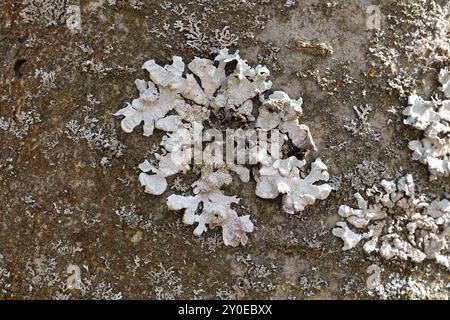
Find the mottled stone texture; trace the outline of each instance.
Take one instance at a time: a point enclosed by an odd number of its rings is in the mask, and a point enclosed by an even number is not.
[[[414,0],[399,5],[396,1],[248,0],[197,1],[81,0],[48,1],[44,0],[4,1],[0,2],[0,190],[0,298],[53,299],[76,298],[88,299],[259,298],[448,298],[448,273],[432,262],[417,264],[384,260],[377,255],[367,256],[361,248],[343,252],[341,240],[331,234],[340,204],[357,207],[352,195],[386,179],[394,180],[409,173],[413,175],[418,193],[443,198],[448,192],[449,177],[430,181],[427,166],[411,159],[407,141],[422,139],[422,132],[403,124],[402,110],[407,106],[406,96],[413,91],[427,99],[440,90],[436,80],[440,69],[448,65],[444,31],[434,32],[439,15],[429,16],[429,12],[445,12],[433,4],[447,2]],[[177,55],[189,61],[195,56],[212,57],[215,49],[226,47],[236,50],[253,65],[264,64],[271,70],[272,90],[283,90],[292,97],[303,97],[303,123],[309,127],[317,148],[306,156],[307,168],[318,157],[327,165],[334,189],[328,198],[308,207],[299,215],[286,215],[281,209],[281,199],[263,200],[254,196],[255,183],[242,184],[237,179],[223,189],[226,194],[239,194],[241,209],[251,213],[255,227],[245,247],[225,247],[218,229],[198,237],[181,224],[182,213],[169,210],[165,202],[171,188],[187,192],[198,175],[190,174],[170,178],[167,194],[155,196],[144,193],[137,179],[139,163],[156,152],[162,133],[143,139],[141,128],[129,135],[121,131],[120,120],[112,115],[138,94],[133,80],[147,77],[140,65],[151,58],[161,65],[169,63],[172,56]],[[440,50],[417,52],[408,61],[406,51],[411,43],[415,24],[423,30],[416,37]],[[381,4],[381,36],[366,28],[368,6]],[[373,290],[373,283],[382,283],[382,293]],[[80,9],[81,24],[77,24],[77,5]]]

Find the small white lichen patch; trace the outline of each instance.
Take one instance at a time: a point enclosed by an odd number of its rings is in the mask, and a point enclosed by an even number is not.
[[[328,197],[332,189],[331,185],[327,184],[315,184],[320,181],[328,181],[329,177],[325,164],[319,159],[312,163],[310,172],[305,178],[301,178],[299,169],[305,165],[305,162],[299,160],[295,157],[291,157],[287,159],[264,161],[265,165],[263,165],[255,179],[257,180],[256,195],[265,199],[275,199],[279,194],[283,194],[283,210],[287,213],[292,214],[304,210],[306,206],[314,204],[316,199],[324,200]]]
[[[20,5],[21,9],[19,15],[22,21],[27,24],[37,24],[45,27],[65,25],[73,34],[77,33],[81,31],[81,15],[80,0],[22,0]]]
[[[257,127],[267,131],[277,128],[282,132],[287,134],[297,148],[310,149],[316,149],[308,127],[305,125],[299,123],[299,117],[303,114],[302,107],[303,102],[302,98],[295,100],[291,99],[285,92],[276,91],[266,100],[264,100],[256,123]]]
[[[446,98],[450,98],[450,73],[448,69],[446,68],[444,69],[442,69],[439,74],[439,82],[441,83],[442,87],[440,88],[444,93],[446,97]]]
[[[439,176],[450,176],[450,100],[438,100],[427,101],[416,95],[410,95],[408,102],[409,106],[402,112],[407,117],[403,122],[420,130],[424,131],[424,138],[420,140],[409,141],[409,147],[413,152],[412,159],[428,165],[429,170],[431,175],[431,179],[435,179]],[[442,86],[441,89],[447,98],[450,98],[450,76],[447,70],[442,70],[439,75],[439,80]]]
[[[345,205],[339,206],[338,215],[346,221],[339,221],[332,231],[333,235],[342,239],[344,243],[343,251],[355,248],[361,241],[365,241],[363,247],[364,251],[368,254],[377,253],[386,260],[395,259],[420,263],[427,259],[432,260],[450,270],[450,203],[447,199],[428,201],[424,196],[415,196],[413,177],[407,174],[396,182],[384,180],[381,183],[383,189],[379,190],[376,186],[372,187],[373,202],[369,204],[359,193],[355,194],[359,207],[355,209]]]
[[[196,223],[198,224],[194,232],[195,235],[200,235],[207,230],[207,225],[211,228],[221,225],[223,240],[225,245],[236,246],[240,244],[245,245],[248,240],[246,233],[253,231],[253,224],[250,220],[248,215],[239,217],[236,211],[231,208],[231,204],[238,203],[239,199],[233,196],[232,197],[224,195],[220,188],[224,185],[231,183],[232,177],[228,172],[220,172],[202,173],[202,178],[193,184],[195,196],[188,196],[170,195],[167,202],[169,209],[174,210],[184,210],[183,223],[190,225]],[[195,213],[201,211],[200,215]]]
[[[376,296],[383,300],[397,300],[401,299],[416,300],[449,300],[448,282],[445,278],[441,279],[437,278],[435,273],[428,265],[421,275],[407,275],[394,272],[385,274],[386,280],[379,285],[375,287],[378,282],[371,282],[372,286],[367,286],[368,294],[372,296]],[[377,269],[372,269],[374,272],[371,277],[379,277]]]
[[[376,290],[380,288],[381,286],[381,274],[382,270],[378,265],[374,264],[372,264],[367,268],[366,272],[371,275],[367,278],[366,282],[366,286],[367,290]]]
[[[4,266],[4,257],[0,252],[0,293],[5,294],[10,290],[11,286],[10,279],[11,281],[11,272],[7,270]]]
[[[312,205],[316,199],[325,199],[331,193],[331,185],[318,183],[329,178],[326,165],[319,159],[312,163],[310,174],[304,176],[300,170],[306,162],[293,157],[284,159],[276,151],[275,144],[291,143],[294,147],[307,151],[315,147],[309,128],[298,121],[302,113],[302,99],[292,99],[283,91],[276,91],[267,97],[263,95],[273,86],[269,79],[270,71],[262,65],[252,67],[236,53],[230,54],[227,49],[221,49],[214,60],[196,57],[186,66],[181,57],[174,56],[171,64],[161,67],[153,59],[144,63],[143,69],[147,70],[151,81],[135,80],[140,96],[114,115],[123,117],[121,124],[123,131],[130,133],[143,122],[143,136],[152,136],[155,129],[165,132],[159,147],[153,154],[155,159],[145,161],[139,165],[140,171],[139,180],[147,194],[162,195],[168,188],[167,178],[194,170],[202,173],[200,179],[193,183],[193,196],[169,195],[167,204],[170,210],[184,210],[183,222],[190,225],[197,224],[193,234],[201,235],[209,228],[222,227],[223,244],[234,246],[248,242],[247,233],[254,231],[249,215],[239,216],[233,207],[240,201],[237,197],[225,195],[221,189],[225,185],[230,184],[234,173],[245,183],[250,181],[250,166],[255,166],[256,193],[260,198],[273,199],[283,194],[283,210],[291,214],[301,211],[308,205]],[[243,148],[249,156],[248,165],[242,165],[237,154],[233,153],[231,162],[218,156],[229,141],[220,140],[229,127],[236,130],[236,124],[271,133],[271,143],[255,146],[251,140]],[[200,141],[201,163],[195,162],[196,141]],[[281,137],[278,141],[274,137]]]
[[[65,272],[69,275],[66,281],[66,285],[68,289],[80,289],[82,285],[81,278],[81,272],[80,267],[76,265],[71,264],[67,266],[67,271]]]
[[[36,23],[45,26],[55,26],[63,24],[65,22],[66,14],[67,7],[69,7],[68,0],[22,0],[21,3],[21,10],[19,14],[23,22],[28,23]]]
[[[81,11],[80,6],[76,5],[69,5],[67,9],[68,19],[67,17],[66,24],[69,30],[73,33],[77,33],[81,31]]]

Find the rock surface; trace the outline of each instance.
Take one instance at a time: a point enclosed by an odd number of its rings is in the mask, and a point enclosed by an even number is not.
[[[154,299],[227,298],[278,299],[339,298],[449,298],[448,271],[431,259],[418,263],[382,259],[379,255],[367,255],[360,246],[342,252],[342,241],[331,232],[339,220],[338,209],[343,203],[355,208],[353,197],[382,182],[413,174],[417,194],[426,194],[432,199],[448,198],[450,177],[440,176],[431,182],[427,165],[412,160],[408,142],[423,138],[422,132],[404,124],[403,110],[408,106],[407,96],[415,94],[429,101],[437,94],[442,100],[448,91],[447,81],[438,82],[440,70],[449,68],[448,2],[437,0],[386,1],[262,0],[257,1],[115,0],[17,0],[0,2],[0,167],[0,297],[32,299],[109,299],[132,298]],[[221,47],[236,51],[252,65],[265,65],[271,71],[272,91],[285,91],[289,96],[303,98],[301,123],[308,126],[316,149],[305,156],[307,170],[318,157],[327,165],[333,190],[327,198],[306,207],[300,214],[286,215],[281,209],[283,199],[260,199],[255,194],[256,182],[242,183],[237,178],[223,188],[225,194],[236,194],[240,199],[236,209],[252,213],[253,230],[244,247],[225,247],[219,227],[198,237],[182,225],[179,213],[169,210],[166,201],[170,189],[184,194],[198,178],[195,174],[168,177],[166,196],[158,197],[145,193],[136,177],[143,160],[157,153],[163,132],[155,129],[153,135],[144,139],[142,125],[129,135],[121,130],[120,120],[112,115],[140,93],[134,84],[135,79],[149,79],[140,65],[152,58],[159,65],[171,64],[171,56],[180,56],[189,62],[195,57],[213,57]]]

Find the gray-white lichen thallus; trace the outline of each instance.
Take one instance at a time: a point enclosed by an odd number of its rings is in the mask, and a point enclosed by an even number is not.
[[[272,141],[264,146],[249,143],[244,147],[252,159],[246,164],[225,161],[211,157],[204,158],[203,162],[192,164],[192,155],[195,151],[192,143],[196,132],[212,129],[223,133],[240,125],[260,131],[270,131],[272,136],[280,135],[279,144],[288,144],[303,150],[316,149],[308,127],[298,122],[302,112],[302,99],[293,100],[284,92],[276,91],[266,97],[265,93],[271,88],[270,71],[264,66],[251,67],[236,52],[232,54],[223,48],[213,60],[195,57],[187,66],[187,71],[181,57],[175,56],[172,64],[161,67],[153,59],[144,63],[143,68],[148,71],[151,81],[135,80],[140,95],[124,108],[117,112],[115,116],[123,116],[121,127],[125,132],[130,133],[143,122],[143,136],[151,136],[156,129],[166,132],[160,144],[164,151],[155,154],[156,162],[144,161],[140,166],[139,181],[148,194],[162,195],[168,188],[167,177],[191,171],[195,166],[201,174],[199,180],[193,183],[193,196],[169,195],[167,203],[170,210],[184,210],[183,222],[190,225],[197,224],[194,233],[199,236],[209,228],[221,227],[224,244],[234,246],[247,243],[247,233],[254,231],[248,214],[240,217],[233,206],[239,202],[239,197],[225,195],[221,188],[232,182],[232,174],[237,174],[242,182],[247,183],[250,179],[250,167],[255,168],[256,196],[271,200],[283,194],[283,210],[288,213],[299,212],[319,199],[326,199],[332,190],[330,184],[316,184],[329,179],[326,165],[319,159],[312,163],[310,172],[304,179],[300,175],[300,170],[306,163],[294,156],[286,158],[275,153]],[[213,154],[212,150],[223,150],[225,142],[216,139],[205,142],[203,152]]]
[[[406,116],[405,123],[418,129],[424,131],[424,136],[422,140],[409,141],[409,148],[413,151],[412,160],[418,160],[428,166],[432,179],[436,179],[439,176],[450,176],[450,79],[450,75],[448,69],[443,69],[439,74],[439,80],[442,86],[441,89],[445,96],[445,100],[435,99],[431,101],[427,101],[414,94],[410,96],[408,101],[409,105],[402,113]]]
[[[429,201],[425,197],[416,195],[412,175],[407,175],[396,181],[383,180],[381,183],[382,189],[379,190],[375,185],[372,190],[374,200],[370,203],[362,197],[359,193],[355,194],[359,208],[353,208],[342,204],[337,212],[342,219],[332,231],[333,235],[342,239],[344,243],[343,250],[349,250],[355,248],[360,242],[364,242],[363,249],[367,254],[378,254],[386,260],[395,259],[420,263],[426,260],[432,260],[450,270],[450,202],[446,199],[436,199]]]

